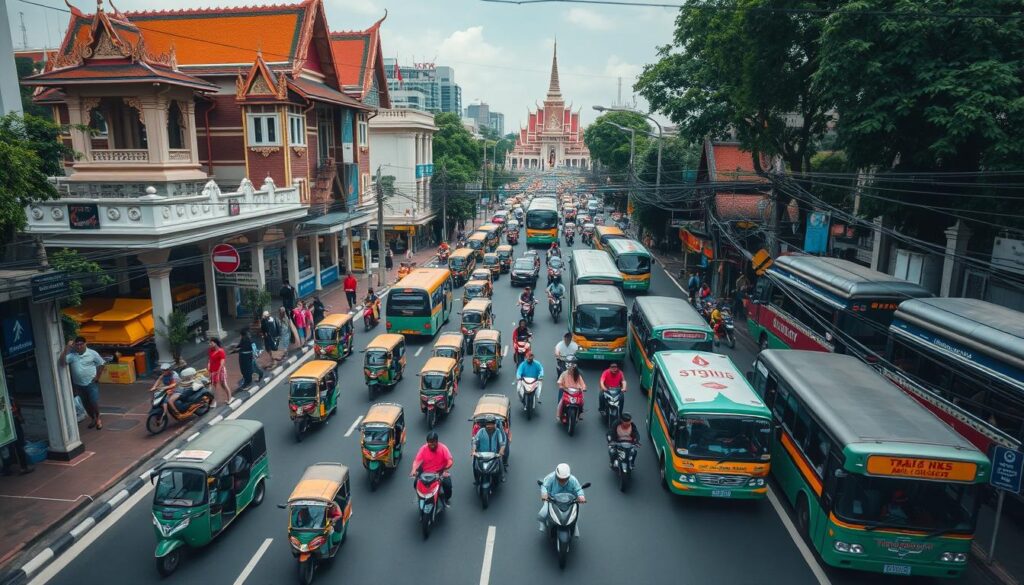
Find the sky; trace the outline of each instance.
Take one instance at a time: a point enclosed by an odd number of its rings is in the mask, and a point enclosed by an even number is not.
[[[388,12],[382,28],[382,46],[385,57],[397,57],[401,63],[428,62],[454,67],[456,81],[462,87],[463,107],[481,100],[505,115],[505,132],[514,132],[526,120],[527,110],[543,100],[548,86],[553,43],[557,37],[560,80],[564,99],[582,112],[583,123],[590,123],[598,114],[592,105],[613,105],[617,100],[618,78],[622,77],[622,98],[626,105],[647,109],[642,100],[634,100],[632,85],[645,64],[655,62],[657,47],[671,42],[676,11],[666,8],[629,7],[552,3],[528,5],[499,4],[475,0],[323,0],[331,30],[365,29]],[[23,14],[30,48],[59,44],[67,23],[67,13],[42,8],[19,0],[6,0],[15,49],[23,47],[19,12]],[[122,11],[149,9],[271,4],[263,0],[117,0],[115,4]],[[94,0],[69,0],[78,8],[89,13],[96,11]],[[31,0],[65,10],[64,0]]]

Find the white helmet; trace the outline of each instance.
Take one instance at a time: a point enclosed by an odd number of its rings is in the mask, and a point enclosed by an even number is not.
[[[188,367],[180,372],[182,378],[189,379],[193,377],[197,374],[196,369],[192,367]]]
[[[560,480],[565,480],[569,478],[571,474],[570,466],[565,463],[561,463],[556,466],[555,473],[556,478]]]

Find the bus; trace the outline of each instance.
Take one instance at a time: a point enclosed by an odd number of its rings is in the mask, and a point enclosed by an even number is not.
[[[599,250],[603,250],[607,246],[608,242],[614,239],[626,239],[626,236],[622,230],[617,227],[600,225],[596,227],[593,242],[594,249]]]
[[[756,359],[751,377],[755,389],[773,413],[772,472],[794,510],[799,531],[827,564],[842,568],[905,576],[959,577],[966,568],[984,487],[989,478],[990,462],[971,443],[856,357],[812,351],[764,350]]]
[[[963,298],[926,298],[903,301],[897,310],[892,323],[883,374],[987,454],[995,443],[1017,450],[1024,439],[1024,313],[980,300]]]
[[[892,317],[899,303],[911,298],[932,297],[932,293],[920,286],[842,259],[802,255],[788,255],[777,258],[765,277],[759,278],[752,297],[745,301],[750,333],[762,349],[780,349],[784,348],[846,353],[849,338],[878,355],[884,352]],[[843,339],[837,339],[833,331],[841,331]]]
[[[579,250],[573,252],[569,262],[570,268],[570,285],[579,284],[598,284],[614,286],[621,290],[624,283],[623,278],[611,257],[606,252],[594,250]]]
[[[542,197],[538,196],[531,202],[526,212],[525,223],[526,227],[527,245],[548,245],[558,240],[558,217],[557,204],[555,198]]]
[[[766,497],[768,475],[770,470],[772,421],[771,412],[727,356],[707,352],[687,351],[662,351],[654,356],[654,380],[648,403],[648,432],[659,459],[658,463],[663,486],[674,494],[739,499],[760,499]]]
[[[631,361],[639,374],[641,390],[647,393],[651,387],[654,369],[653,359],[656,353],[663,351],[676,350],[712,351],[714,336],[713,331],[707,321],[684,299],[673,297],[652,296],[637,298],[633,304],[629,319],[628,352]]]
[[[575,356],[580,360],[599,360],[624,361],[627,336],[627,307],[621,291],[615,287],[606,285],[580,284],[571,286],[568,328],[579,348]]]
[[[641,244],[634,239],[610,239],[605,248],[615,264],[624,281],[623,286],[626,291],[634,291],[645,292],[650,289],[651,283],[652,257],[648,250]]]
[[[387,333],[434,336],[449,319],[453,305],[453,283],[450,270],[446,268],[420,268],[414,270],[400,281],[388,292],[386,300],[385,321]]]

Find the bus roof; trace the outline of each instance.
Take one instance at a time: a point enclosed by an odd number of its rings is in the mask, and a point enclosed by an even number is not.
[[[557,211],[557,203],[555,199],[551,198],[537,197],[530,204],[527,211],[542,210],[546,210]]]
[[[446,268],[420,268],[414,270],[395,285],[392,290],[395,291],[405,288],[433,290],[439,286],[450,277],[450,270]]]
[[[900,304],[895,314],[892,329],[902,329],[902,322],[957,341],[961,344],[997,359],[1009,361],[1019,368],[1024,369],[1024,313],[978,299],[958,298],[928,298],[907,300]]]
[[[625,300],[622,293],[617,287],[609,285],[600,285],[584,284],[574,286],[574,301],[577,305],[582,304],[615,304],[625,306]]]
[[[710,332],[711,328],[707,322],[693,307],[689,302],[677,297],[653,296],[642,296],[634,299],[634,305],[640,308],[646,316],[651,328],[668,327],[685,327]]]
[[[617,266],[608,253],[602,250],[583,250],[572,251],[571,261],[574,274],[583,274],[590,275],[595,274],[602,275],[607,275],[620,284],[622,278]]]
[[[834,258],[803,255],[786,255],[775,259],[773,268],[792,274],[824,289],[833,294],[847,299],[855,297],[888,298],[902,299],[934,296],[931,292],[919,285],[871,269],[850,261]]]
[[[607,245],[611,253],[616,255],[625,254],[641,254],[650,256],[650,252],[639,242],[635,240],[624,238],[608,240]]]
[[[857,358],[850,355],[788,349],[762,351],[758,359],[768,364],[807,405],[819,420],[843,446],[868,442],[883,451],[885,442],[914,444],[926,449],[962,452],[961,457],[972,453],[987,461],[974,446],[913,399]]]
[[[770,417],[771,413],[728,356],[708,352],[688,351],[662,351],[656,353],[654,360],[668,382],[678,409],[698,408],[703,411],[711,410],[725,414],[738,414]]]

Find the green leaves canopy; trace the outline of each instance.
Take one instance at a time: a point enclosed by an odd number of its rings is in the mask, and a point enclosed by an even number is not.
[[[63,174],[62,159],[73,152],[59,140],[59,127],[46,119],[12,113],[0,118],[0,238],[8,242],[13,239],[13,232],[22,228],[26,223],[24,207],[31,202],[57,197],[56,188],[48,182],[48,177]]]
[[[650,125],[644,116],[631,112],[612,111],[602,114],[584,130],[584,141],[590,152],[592,158],[606,166],[610,173],[621,176],[624,181],[629,167],[631,133],[615,128],[611,123],[637,130],[634,159],[639,161],[639,153],[648,139],[645,133],[650,131]]]

